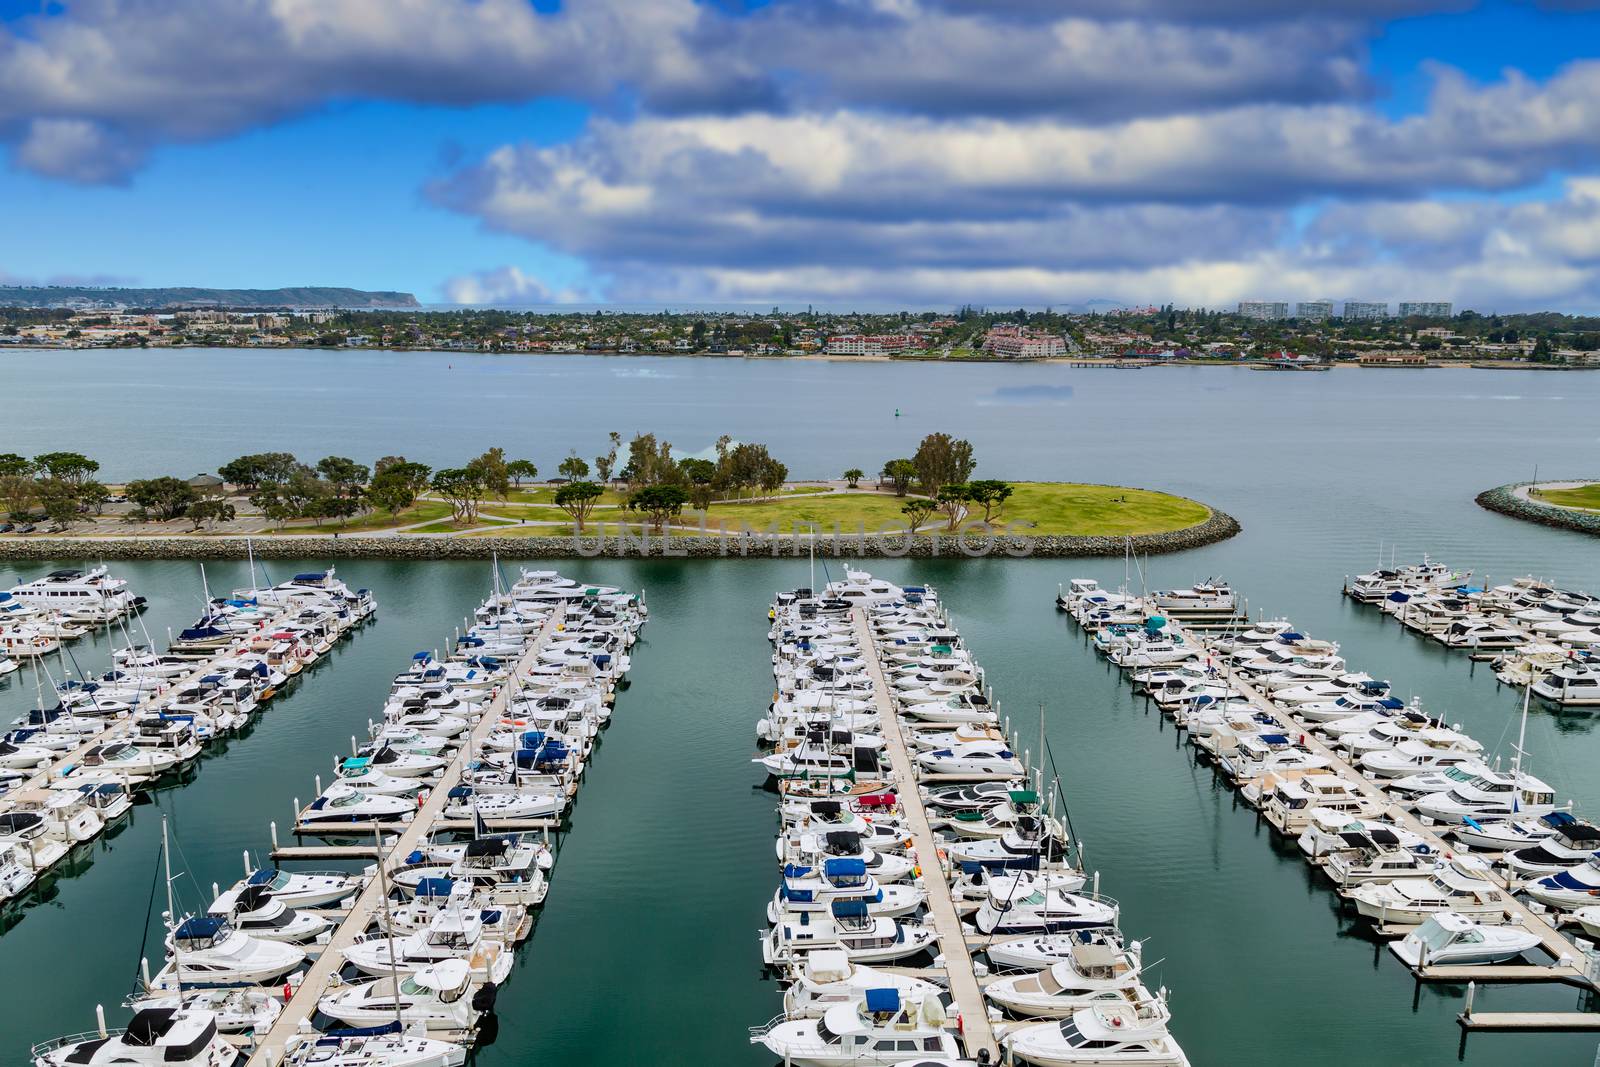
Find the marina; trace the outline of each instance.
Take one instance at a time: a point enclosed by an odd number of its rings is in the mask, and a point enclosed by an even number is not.
[[[1187,1067],[1188,1059],[1167,1031],[1166,990],[1153,993],[1141,983],[1140,943],[1123,943],[1116,902],[1090,891],[1062,810],[1061,781],[1052,772],[1046,801],[1042,716],[1038,757],[1015,754],[983,676],[930,586],[898,587],[859,570],[821,589],[780,593],[769,614],[777,688],[758,733],[774,750],[757,761],[770,771],[780,799],[782,880],[763,939],[763,961],[785,983],[784,1014],[751,1031],[751,1040],[790,1064],[899,1063],[931,1055],[979,1063],[1020,1062],[1049,1065],[1129,1062]],[[908,966],[932,955],[932,967]]]
[[[1374,606],[1410,630],[1450,648],[1467,651],[1473,659],[1491,661],[1496,677],[1506,685],[1529,686],[1535,697],[1556,707],[1579,709],[1600,707],[1600,598],[1529,576],[1488,588],[1471,585],[1471,572],[1458,572],[1424,558],[1423,563],[1385,568],[1346,581],[1344,594],[1359,603]]]
[[[1095,648],[1128,673],[1136,689],[1154,699],[1277,832],[1297,840],[1308,861],[1330,875],[1337,891],[1383,939],[1404,938],[1389,947],[1422,980],[1460,983],[1553,981],[1600,989],[1600,953],[1591,941],[1566,939],[1557,928],[1566,918],[1539,889],[1568,875],[1536,880],[1515,878],[1516,849],[1578,825],[1567,806],[1558,808],[1551,788],[1524,770],[1527,705],[1509,774],[1478,759],[1483,746],[1387,693],[1389,684],[1349,670],[1335,645],[1306,638],[1285,620],[1250,620],[1241,614],[1219,632],[1189,633],[1185,617],[1215,619],[1243,604],[1221,583],[1142,595],[1102,592],[1094,581],[1082,580],[1061,591],[1056,603],[1092,635]],[[1523,1019],[1525,1029],[1570,1029],[1527,1012],[1502,1018],[1493,1028],[1513,1030],[1512,1017]],[[1505,948],[1459,955],[1458,946],[1498,939],[1508,942]],[[1546,964],[1509,963],[1536,949],[1549,956]],[[1568,865],[1581,865],[1589,853],[1579,848]],[[1460,1020],[1469,1029],[1470,1005]]]
[[[329,572],[304,573],[276,586],[258,588],[253,584],[226,597],[206,598],[206,611],[159,655],[136,641],[126,622],[143,603],[101,567],[88,571],[58,571],[12,590],[13,610],[43,612],[8,624],[8,631],[36,650],[31,660],[36,703],[0,741],[0,905],[24,895],[30,885],[130,813],[136,794],[182,776],[213,744],[239,731],[296,677],[376,612],[376,603],[367,589],[352,591]],[[101,624],[112,643],[109,670],[97,677],[57,643],[59,675],[50,670],[40,640],[82,636],[64,624]]]

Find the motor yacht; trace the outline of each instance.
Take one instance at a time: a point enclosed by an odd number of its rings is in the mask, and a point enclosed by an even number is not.
[[[1568,662],[1547,672],[1531,685],[1531,692],[1543,699],[1564,706],[1600,706],[1600,660],[1589,659]]]
[[[1151,600],[1157,608],[1170,613],[1221,613],[1234,611],[1237,605],[1236,593],[1226,583],[1218,579],[1210,579],[1187,588],[1159,591],[1151,593]]]
[[[1481,823],[1471,817],[1451,829],[1450,835],[1469,849],[1490,852],[1503,852],[1523,848],[1548,839],[1564,824],[1574,821],[1575,817],[1568,811],[1558,810],[1533,818],[1511,819]]]
[[[933,926],[869,915],[864,904],[857,901],[842,901],[831,906],[828,917],[819,918],[806,913],[776,924],[763,940],[763,959],[768,966],[787,965],[814,951],[831,950],[842,952],[854,963],[890,962],[915,956],[930,949],[939,939]]]
[[[783,869],[781,883],[767,907],[767,921],[775,924],[804,912],[827,913],[834,903],[842,901],[860,901],[866,904],[869,916],[896,918],[916,912],[926,901],[926,892],[918,885],[880,885],[867,871],[865,862],[856,858],[826,859],[820,867],[787,864]]]
[[[1449,966],[1470,966],[1500,963],[1515,959],[1542,944],[1539,936],[1519,926],[1480,923],[1458,913],[1446,911],[1430,915],[1423,924],[1400,940],[1389,944],[1390,951],[1410,968]]]
[[[1095,1002],[1132,1000],[1136,1002],[1151,999],[1139,981],[1141,964],[1137,947],[1123,948],[1104,942],[1089,941],[1072,943],[1067,957],[1035,972],[998,979],[984,988],[985,996],[991,1001],[1019,1016],[1031,1018],[1064,1018]]]
[[[1556,909],[1569,911],[1593,904],[1600,896],[1600,852],[1595,852],[1582,864],[1555,872],[1527,883],[1521,888],[1525,894],[1540,903]]]
[[[303,824],[322,824],[376,822],[392,822],[410,818],[418,807],[414,799],[380,793],[365,789],[359,789],[336,779],[321,795],[300,811],[299,818]]]
[[[19,896],[35,881],[36,875],[31,867],[23,860],[17,842],[0,838],[0,904]]]
[[[407,974],[368,978],[348,983],[335,979],[318,1003],[318,1011],[353,1027],[383,1026],[392,1021],[405,1025],[420,1024],[430,1031],[468,1031],[482,1009],[473,1007],[476,996],[471,993],[475,983],[471,967],[466,960],[451,958]]]
[[[1075,930],[1115,927],[1119,910],[1115,904],[1053,888],[1035,888],[1031,879],[1023,878],[997,880],[991,885],[990,893],[973,918],[974,926],[985,935],[1016,935],[1034,933],[1063,933]]]
[[[1600,848],[1600,828],[1591,823],[1568,818],[1556,826],[1554,832],[1537,843],[1506,852],[1504,862],[1511,871],[1524,878],[1539,877],[1575,867],[1587,862]]]
[[[948,1025],[944,1005],[938,996],[903,998],[898,987],[868,989],[857,1000],[832,1006],[819,1018],[788,1019],[781,1016],[764,1026],[751,1029],[751,1043],[761,1045],[787,1063],[803,1067],[855,1067],[859,1065],[891,1064],[960,1059],[963,1054],[955,1028]]]
[[[478,981],[498,985],[508,977],[514,955],[509,945],[486,936],[482,910],[458,905],[439,912],[424,929],[408,935],[395,937],[382,933],[359,936],[343,950],[347,961],[365,974],[381,977],[395,972],[412,973],[446,960],[465,959]]]
[[[1439,822],[1457,824],[1469,818],[1481,823],[1492,821],[1542,815],[1555,810],[1555,795],[1551,786],[1519,770],[1506,775],[1492,770],[1472,774],[1464,781],[1459,781],[1447,791],[1425,795],[1416,802],[1417,813]]]
[[[1421,836],[1394,822],[1371,818],[1351,818],[1346,812],[1323,809],[1313,809],[1297,841],[1300,850],[1315,863],[1328,855],[1341,850],[1358,848],[1396,847],[1412,851],[1429,848]]]
[[[1374,749],[1364,752],[1356,762],[1361,769],[1380,779],[1394,779],[1481,762],[1482,749],[1480,744],[1463,745],[1454,739],[1430,734],[1399,741],[1392,749]]]
[[[337,1031],[327,1034],[301,1034],[290,1039],[283,1062],[286,1067],[462,1067],[469,1051],[464,1044],[427,1038],[425,1027],[418,1025],[406,1030],[391,1024],[352,1031]]]
[[[265,1034],[281,1013],[282,1001],[276,991],[254,988],[198,988],[172,994],[136,995],[127,1000],[126,1005],[134,1010],[157,1009],[210,1012],[215,1018],[217,1029],[224,1034],[241,1033]]]
[[[238,1050],[219,1033],[215,1018],[210,1012],[163,1008],[147,1008],[136,1013],[125,1029],[84,1033],[33,1046],[31,1053],[35,1067],[98,1067],[111,1064],[155,1067],[230,1067],[238,1057]]]
[[[1503,893],[1487,878],[1488,872],[1481,862],[1464,857],[1458,858],[1435,869],[1427,877],[1405,877],[1386,883],[1368,882],[1357,887],[1348,894],[1363,917],[1388,925],[1419,925],[1435,912],[1452,911],[1473,918],[1502,915],[1504,908]]]
[[[248,887],[261,887],[269,891],[274,899],[294,908],[315,908],[335,903],[357,893],[362,887],[362,880],[358,876],[337,872],[303,872],[293,873],[270,868],[261,868],[250,872],[244,880],[235,884],[232,891],[239,892]]]
[[[207,910],[208,915],[226,920],[234,929],[258,939],[303,944],[314,941],[332,926],[332,922],[324,916],[291,908],[264,885],[246,885],[233,887],[219,894]]]
[[[1146,1004],[1097,1005],[1074,1012],[1071,1017],[1055,1022],[1024,1026],[1008,1032],[1002,1042],[1016,1059],[1044,1067],[1189,1067],[1189,1060],[1167,1029],[1169,1014],[1160,999]]]
[[[1022,762],[1003,741],[979,741],[960,744],[917,754],[916,761],[925,774],[932,776],[955,776],[975,774],[1016,776],[1023,773]]]
[[[210,915],[189,917],[170,929],[167,939],[168,965],[148,984],[151,992],[175,992],[186,986],[267,984],[285,976],[303,963],[307,955],[306,950],[295,944],[264,939],[238,931],[226,918]]]
[[[896,989],[903,1000],[939,995],[941,991],[934,983],[908,975],[888,972],[852,962],[846,953],[833,950],[820,950],[809,953],[790,975],[791,981],[782,998],[787,1018],[819,1018],[836,1005],[858,1002],[869,989]]]

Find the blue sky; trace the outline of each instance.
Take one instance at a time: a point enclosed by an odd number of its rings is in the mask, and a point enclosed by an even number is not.
[[[689,301],[1069,303],[1093,299],[1221,305],[1243,298],[1451,299],[1466,307],[1600,309],[1600,4],[1333,1],[1315,10],[1257,0],[1089,0],[776,0],[772,3],[474,0],[297,0],[268,7],[245,0],[70,0],[0,0],[0,201],[12,206],[0,228],[0,279],[240,286],[323,284],[408,290],[426,302]]]

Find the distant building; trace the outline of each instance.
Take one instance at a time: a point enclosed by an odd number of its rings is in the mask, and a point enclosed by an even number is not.
[[[923,342],[914,336],[901,334],[885,334],[881,335],[841,335],[828,337],[827,354],[860,355],[884,355],[922,347]]]
[[[1306,321],[1325,321],[1331,318],[1333,314],[1333,303],[1329,301],[1303,301],[1296,304],[1295,313],[1295,318]]]
[[[1347,320],[1376,320],[1388,318],[1388,302],[1346,301],[1343,306],[1343,318]]]
[[[1428,366],[1427,356],[1421,353],[1412,352],[1370,351],[1361,353],[1357,359],[1361,366],[1390,366],[1409,367]]]
[[[988,330],[981,347],[993,355],[1005,358],[1032,359],[1059,357],[1066,354],[1066,344],[1062,336],[1045,331],[1015,326],[995,326]]]
[[[1403,318],[1410,317],[1449,318],[1452,314],[1452,302],[1400,302],[1398,315]]]
[[[1289,305],[1285,302],[1253,301],[1240,301],[1238,305],[1238,314],[1243,317],[1263,321],[1283,320],[1289,318]]]

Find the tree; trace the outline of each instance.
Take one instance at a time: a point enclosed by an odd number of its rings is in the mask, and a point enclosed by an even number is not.
[[[558,487],[554,495],[554,503],[573,518],[578,534],[582,533],[587,519],[604,492],[603,487],[597,483],[586,481],[574,481]]]
[[[126,494],[132,502],[149,513],[153,513],[158,521],[165,521],[181,516],[196,497],[195,490],[185,481],[169,476],[131,481],[126,485]]]
[[[248,491],[253,491],[266,484],[280,484],[288,481],[302,466],[291,453],[277,452],[242,456],[218,468],[218,474],[227,482]]]
[[[51,477],[38,480],[36,493],[48,519],[56,530],[65,530],[78,520],[80,513],[80,500],[77,486],[66,478]]]
[[[193,523],[193,530],[198,531],[204,526],[214,529],[218,522],[231,522],[236,516],[236,507],[223,497],[209,497],[191,504],[187,510],[187,516]]]
[[[424,464],[407,461],[402,457],[385,457],[393,462],[379,461],[378,469],[366,491],[367,501],[394,515],[412,506],[421,492],[428,486],[431,469]]]
[[[538,469],[532,461],[525,459],[517,459],[506,462],[506,471],[512,479],[515,486],[520,487],[524,479],[531,480],[537,477]]]
[[[948,519],[947,530],[953,531],[967,512],[967,504],[969,500],[969,487],[963,483],[942,485],[936,497],[939,508],[944,511]]]
[[[96,516],[101,515],[111,494],[105,485],[95,480],[89,480],[82,484],[79,493],[80,497],[84,504],[91,508]]]
[[[775,459],[769,459],[760,472],[759,479],[760,488],[769,495],[775,493],[786,482],[788,470],[785,464]]]
[[[1542,335],[1536,340],[1531,353],[1531,360],[1539,362],[1549,362],[1552,358],[1552,349],[1548,337]]]
[[[1006,482],[995,480],[979,480],[968,483],[967,500],[983,507],[983,522],[989,523],[993,516],[1003,510],[1004,503],[1013,493],[1013,487]]]
[[[431,486],[435,493],[445,498],[452,505],[453,519],[458,523],[470,523],[476,520],[478,509],[486,491],[481,472],[470,465],[464,468],[443,469],[433,475]]]
[[[8,518],[21,519],[26,517],[37,498],[37,483],[29,476],[17,474],[0,474],[0,502],[3,502]]]
[[[923,494],[937,498],[941,487],[951,483],[966,483],[976,465],[970,443],[943,433],[934,433],[924,438],[913,458],[917,479]]]
[[[98,462],[81,454],[73,452],[52,452],[35,457],[34,464],[46,477],[59,480],[69,484],[75,488],[80,487],[91,478],[100,466]]]
[[[694,507],[703,510],[709,507],[714,493],[717,466],[709,460],[694,458],[687,458],[679,462],[679,471],[687,481],[690,500]]]
[[[562,460],[558,467],[558,472],[564,477],[573,482],[580,482],[588,477],[590,468],[587,462],[581,458],[573,451],[569,456]]]
[[[882,472],[883,478],[891,483],[897,496],[902,497],[906,496],[917,475],[917,468],[911,459],[893,459],[885,463]]]
[[[0,476],[7,477],[31,477],[34,472],[34,463],[23,456],[15,453],[0,453]]]
[[[923,498],[912,498],[900,508],[902,513],[906,515],[910,531],[914,532],[925,523],[936,507],[933,501]]]
[[[319,461],[315,468],[317,472],[343,494],[348,494],[350,490],[358,490],[368,482],[371,476],[369,468],[349,458],[336,456],[329,456]]]
[[[687,491],[679,485],[652,485],[635,490],[627,499],[626,508],[647,518],[657,532],[662,532],[666,523],[678,517],[688,499]]]
[[[503,501],[510,492],[510,475],[503,449],[496,447],[488,450],[468,463],[466,469],[472,471],[482,487],[484,494],[492,494]],[[473,510],[475,518],[476,506]]]
[[[617,456],[621,441],[620,433],[613,431],[608,434],[610,445],[608,453],[595,457],[595,470],[601,483],[609,482],[616,465]]]
[[[849,488],[854,489],[858,487],[859,480],[865,476],[865,472],[856,468],[852,468],[843,472],[843,476],[846,481]]]
[[[630,441],[627,468],[630,484],[638,487],[677,483],[680,477],[677,465],[671,456],[672,445],[667,442],[657,442],[654,434],[639,434]]]

